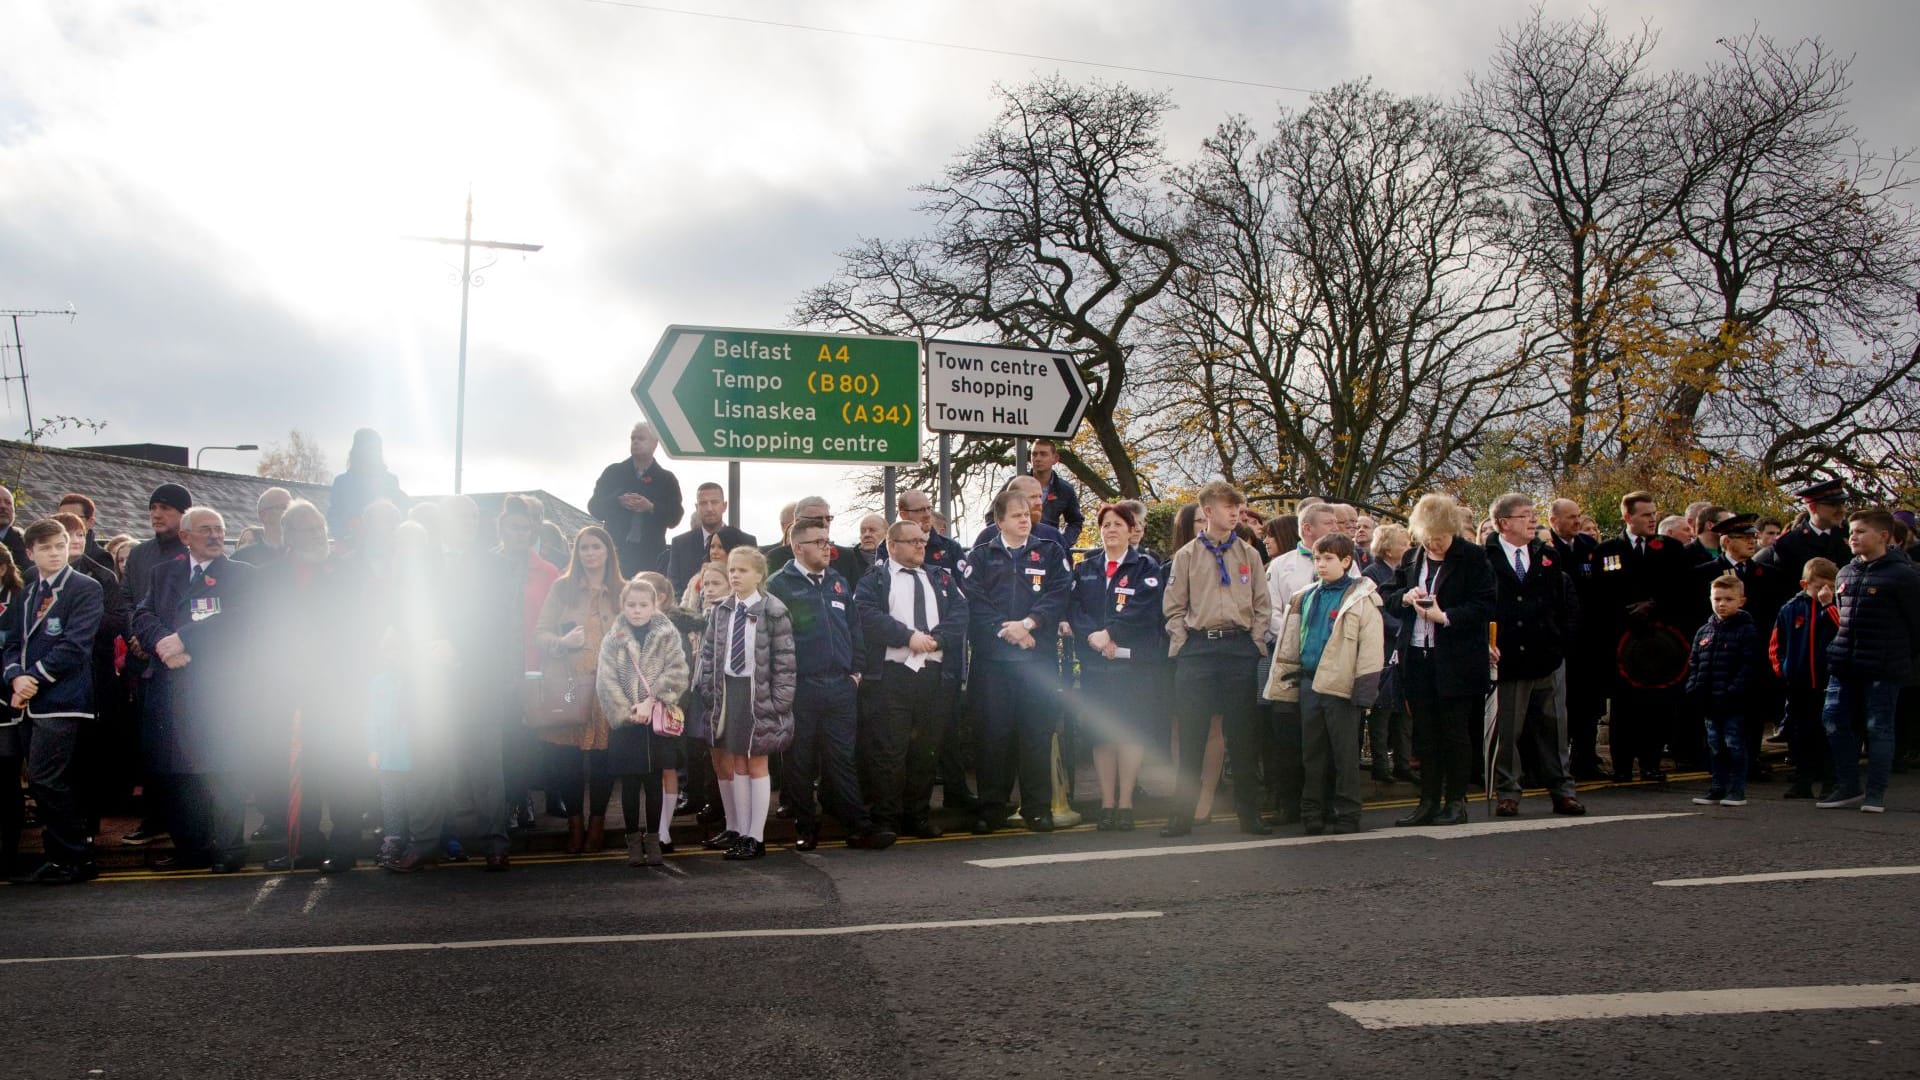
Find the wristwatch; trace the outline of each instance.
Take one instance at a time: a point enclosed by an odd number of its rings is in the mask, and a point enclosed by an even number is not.
[[[1030,632],[1036,629],[1037,625],[1033,619],[1029,616],[1022,620],[1022,626]]]

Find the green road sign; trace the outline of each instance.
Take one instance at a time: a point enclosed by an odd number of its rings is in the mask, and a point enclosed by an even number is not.
[[[919,462],[919,345],[913,339],[676,325],[667,328],[633,388],[633,396],[658,430],[665,448],[673,458],[898,465]]]

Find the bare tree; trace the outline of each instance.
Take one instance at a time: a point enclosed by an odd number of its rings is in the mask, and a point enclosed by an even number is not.
[[[1270,140],[1260,144],[1245,120],[1231,120],[1203,144],[1200,159],[1176,179],[1188,215],[1180,244],[1190,262],[1155,315],[1163,412],[1210,445],[1221,472],[1251,486],[1311,491],[1360,502],[1390,503],[1469,467],[1478,442],[1539,404],[1521,378],[1524,360],[1512,347],[1518,297],[1515,258],[1491,242],[1504,222],[1492,152],[1483,137],[1435,99],[1399,97],[1358,82],[1318,95],[1308,110],[1283,114]]]
[[[262,453],[257,466],[257,474],[263,477],[324,485],[332,480],[333,474],[328,467],[325,454],[313,437],[296,429],[290,431],[286,441],[269,445]]]
[[[1541,431],[1540,462],[1556,475],[1580,467],[1595,451],[1619,450],[1609,418],[1631,392],[1615,379],[1608,332],[1620,299],[1673,239],[1672,184],[1663,175],[1675,165],[1667,152],[1666,131],[1679,97],[1680,82],[1647,71],[1656,36],[1649,28],[1619,39],[1598,12],[1580,20],[1550,21],[1537,9],[1528,21],[1502,35],[1489,71],[1471,76],[1464,106],[1473,123],[1492,138],[1501,151],[1502,189],[1520,204],[1506,242],[1522,261],[1532,306],[1524,348],[1542,359],[1542,376],[1562,405],[1552,423]]]
[[[1099,497],[1134,496],[1141,492],[1141,479],[1123,423],[1122,405],[1140,314],[1165,288],[1179,264],[1161,180],[1165,165],[1160,123],[1172,105],[1166,94],[1098,83],[1074,84],[1055,77],[997,91],[1004,107],[994,124],[957,157],[941,179],[920,189],[929,196],[921,208],[934,222],[928,235],[903,241],[864,240],[847,252],[837,278],[804,294],[792,315],[795,323],[917,335],[965,330],[1008,344],[1069,350],[1076,358],[1091,392],[1086,416],[1104,463],[1063,454],[1063,463]],[[994,452],[995,440],[967,440],[974,452]]]

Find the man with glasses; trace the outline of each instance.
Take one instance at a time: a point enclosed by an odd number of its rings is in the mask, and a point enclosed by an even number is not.
[[[968,784],[962,752],[962,728],[957,719],[966,714],[960,687],[966,667],[965,632],[960,630],[960,644],[944,656],[944,666],[949,675],[953,692],[947,696],[942,711],[935,770],[943,795],[943,806],[970,813],[974,812],[976,800]],[[931,497],[924,491],[910,490],[900,494],[897,503],[900,520],[918,525],[925,540],[923,565],[943,569],[958,582],[966,550],[951,537],[938,531]],[[887,558],[891,558],[892,543],[887,544]]]
[[[1512,492],[1494,500],[1489,511],[1497,532],[1484,546],[1493,568],[1496,588],[1496,624],[1502,631],[1493,654],[1497,667],[1495,776],[1498,816],[1509,817],[1519,814],[1523,775],[1537,777],[1548,790],[1555,813],[1572,816],[1583,814],[1570,773],[1564,691],[1565,661],[1578,612],[1571,576],[1552,548],[1536,538],[1536,508],[1530,497]]]
[[[862,578],[869,567],[856,549],[835,544],[830,562],[832,566],[852,587]],[[794,503],[794,521],[817,520],[830,531],[833,516],[830,505],[824,497],[809,494]],[[793,560],[794,552],[790,544],[784,543],[765,552],[770,567],[780,567]]]
[[[142,696],[142,740],[150,773],[159,780],[176,854],[154,866],[161,870],[208,868],[217,873],[235,872],[245,866],[245,790],[242,778],[248,744],[243,732],[250,699],[247,661],[251,654],[248,624],[252,567],[225,556],[225,523],[219,512],[204,506],[190,508],[179,520],[187,551],[154,571],[152,584],[132,616],[132,633],[154,662],[146,671],[147,684]]]
[[[965,552],[958,542],[936,531],[932,499],[926,492],[910,490],[900,494],[896,503],[899,519],[917,525],[926,541],[924,559],[925,564],[942,568],[956,575]],[[892,546],[890,542],[882,556],[883,561],[891,555]]]

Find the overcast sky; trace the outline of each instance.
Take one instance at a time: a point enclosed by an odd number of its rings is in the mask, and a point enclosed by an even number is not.
[[[665,324],[781,327],[797,295],[835,272],[835,253],[861,235],[900,236],[918,228],[912,191],[993,118],[992,86],[1056,72],[1170,89],[1180,107],[1167,132],[1175,155],[1184,155],[1229,111],[1264,120],[1307,99],[1299,93],[719,20],[587,0],[388,0],[318,4],[0,0],[0,308],[78,308],[79,319],[23,321],[36,418],[63,413],[107,422],[100,436],[64,434],[54,442],[272,443],[295,427],[315,434],[339,469],[354,427],[378,427],[405,488],[418,494],[451,490],[458,253],[399,240],[411,234],[458,235],[467,184],[474,188],[476,237],[546,244],[540,254],[502,258],[472,295],[465,486],[470,490],[545,488],[581,506],[600,468],[625,455],[626,430],[640,414],[628,390]],[[1392,91],[1452,95],[1487,58],[1500,29],[1526,17],[1527,0],[1140,2],[723,3],[682,0],[671,7],[1311,89],[1369,75]],[[1758,27],[1780,39],[1816,35],[1855,59],[1854,121],[1879,149],[1920,142],[1920,80],[1911,55],[1920,19],[1911,1],[1747,2],[1605,4],[1617,30],[1654,20],[1662,66],[1697,68],[1717,37]],[[770,464],[745,468],[744,526],[768,537],[779,504],[809,489],[835,496],[840,540],[855,531],[839,469]],[[725,476],[722,463],[673,464],[684,486]],[[14,387],[0,429],[17,438],[26,422]],[[214,452],[206,465],[251,472],[254,455]],[[1590,5],[1554,0],[1549,13],[1577,15]]]

